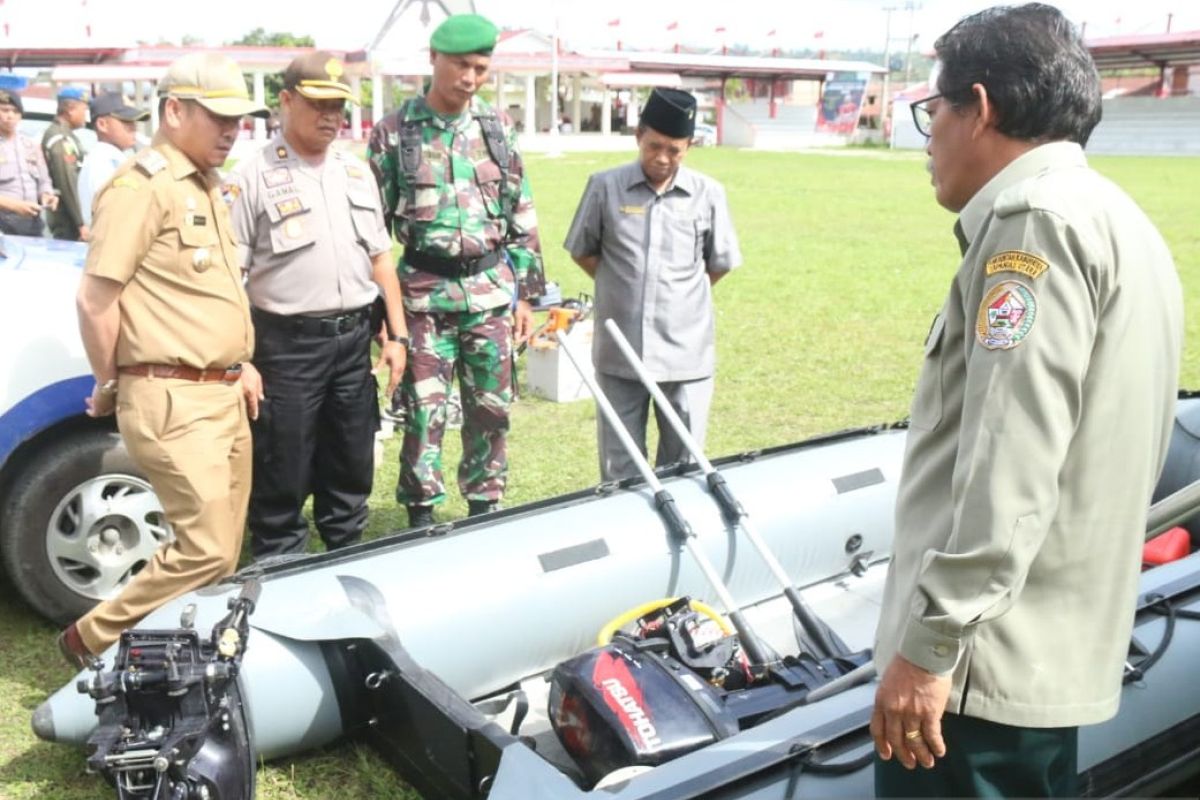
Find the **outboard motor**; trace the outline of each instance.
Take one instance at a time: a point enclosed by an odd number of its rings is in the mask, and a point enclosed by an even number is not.
[[[112,671],[103,672],[103,662],[95,661],[93,678],[79,680],[77,689],[95,699],[99,724],[87,742],[89,771],[102,774],[116,789],[119,800],[242,800],[254,796],[256,763],[237,675],[249,632],[248,616],[253,612],[261,587],[256,579],[246,581],[239,595],[229,600],[229,613],[215,625],[207,641],[192,627],[193,605],[185,609],[179,630],[129,630],[122,634]]]

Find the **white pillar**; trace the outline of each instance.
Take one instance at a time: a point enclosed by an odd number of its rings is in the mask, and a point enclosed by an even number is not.
[[[372,113],[371,118],[373,126],[379,124],[386,112],[384,105],[384,85],[387,77],[380,72],[375,72],[372,78]]]
[[[629,91],[630,100],[626,108],[626,127],[630,129],[636,129],[640,115],[639,108],[639,99],[636,89],[632,88]]]
[[[572,87],[572,131],[576,133],[580,132],[582,128],[582,75],[577,73],[573,76]]]
[[[157,83],[147,82],[150,84],[149,101],[149,108],[150,116],[149,120],[151,137],[156,132],[160,124],[159,113],[159,100],[157,94]]]
[[[259,105],[265,105],[265,91],[264,74],[262,70],[255,70],[253,74],[253,91],[254,101]],[[254,122],[253,136],[254,140],[266,140],[266,122],[263,118],[255,117]]]
[[[532,134],[537,132],[536,123],[536,102],[535,81],[536,77],[533,73],[525,76],[525,87],[524,130],[525,134]]]
[[[496,83],[496,108],[501,111],[506,111],[505,85],[506,82],[504,73],[497,72],[495,75]]]
[[[361,140],[362,136],[362,108],[358,101],[350,103],[351,131],[351,139],[355,141]],[[351,89],[356,101],[361,98],[361,77],[358,75],[353,75],[350,80]]]
[[[611,105],[611,93],[609,87],[605,86],[602,93],[601,120],[601,131],[604,135],[608,135],[612,133]]]

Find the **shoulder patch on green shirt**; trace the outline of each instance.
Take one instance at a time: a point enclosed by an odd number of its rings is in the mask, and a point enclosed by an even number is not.
[[[997,283],[984,295],[978,311],[976,326],[976,338],[982,346],[991,350],[1008,350],[1016,347],[1029,335],[1037,316],[1037,301],[1031,289],[1019,281],[1010,280]]]
[[[1000,272],[1016,272],[1035,280],[1049,268],[1048,262],[1037,256],[1020,250],[1009,250],[998,253],[987,260],[986,265],[986,274],[990,276]]]

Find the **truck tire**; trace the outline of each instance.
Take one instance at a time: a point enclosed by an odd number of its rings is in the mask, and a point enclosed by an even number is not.
[[[0,546],[6,571],[19,594],[37,613],[61,625],[77,619],[99,601],[114,596],[172,536],[160,504],[145,477],[127,453],[118,434],[93,429],[53,439],[21,466],[4,500],[0,525]]]

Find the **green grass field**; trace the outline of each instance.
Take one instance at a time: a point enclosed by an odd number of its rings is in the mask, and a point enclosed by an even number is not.
[[[717,390],[710,422],[709,451],[714,456],[797,440],[817,433],[904,417],[920,361],[923,338],[958,264],[952,215],[935,205],[921,155],[873,151],[785,154],[706,149],[691,152],[687,164],[720,179],[727,187],[746,265],[716,287],[719,352]],[[54,629],[18,604],[10,587],[0,584],[0,797],[68,800],[112,795],[95,777],[84,775],[82,752],[36,741],[29,730],[29,716],[38,703],[72,677],[53,646]],[[1185,355],[1181,384],[1200,389],[1200,246],[1200,159],[1096,158],[1093,164],[1128,190],[1141,203],[1173,248],[1185,289],[1189,351]],[[524,397],[513,409],[509,506],[585,487],[598,481],[591,402],[559,405]],[[324,751],[266,765],[259,772],[259,798],[416,798],[370,749],[345,743]],[[570,297],[590,287],[560,247],[588,173],[626,161],[624,154],[578,155],[555,159],[529,157],[548,273]],[[396,479],[394,439],[378,476],[369,536],[378,536],[405,523],[391,496]],[[438,511],[440,520],[464,515],[466,505],[454,492],[453,501]],[[447,436],[446,461],[453,468],[460,452],[455,436]]]

